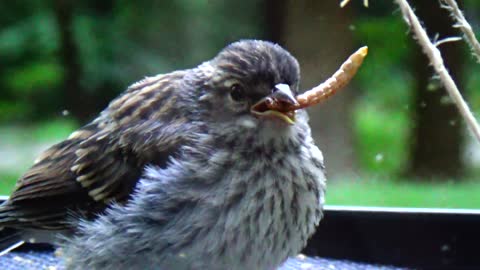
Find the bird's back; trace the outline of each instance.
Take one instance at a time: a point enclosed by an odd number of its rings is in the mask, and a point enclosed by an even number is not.
[[[165,123],[175,122],[174,100],[185,72],[180,71],[147,78],[131,86],[121,95],[112,101],[109,105],[95,120],[74,132],[65,140],[49,148],[38,157],[33,166],[18,180],[15,188],[7,202],[0,206],[0,227],[13,227],[25,229],[63,230],[72,228],[72,216],[90,218],[101,212],[113,201],[120,203],[126,201],[132,192],[146,164],[164,166],[170,156],[184,140],[181,128],[164,128]],[[162,113],[165,108],[173,114]]]
[[[60,230],[68,229],[70,225],[68,220],[70,214],[88,217],[95,213],[104,209],[107,202],[102,200],[96,200],[88,194],[90,189],[85,188],[79,180],[80,177],[87,175],[91,172],[98,174],[104,173],[105,178],[108,169],[123,179],[117,185],[112,187],[111,192],[119,193],[117,199],[122,200],[130,193],[136,180],[141,173],[133,168],[122,168],[118,166],[113,170],[109,168],[99,169],[100,163],[99,159],[106,159],[110,155],[98,156],[96,161],[78,171],[74,169],[82,163],[80,153],[89,149],[82,147],[92,126],[87,126],[77,131],[77,135],[51,147],[43,153],[35,163],[19,180],[9,200],[0,206],[0,227],[15,227],[35,229]],[[83,157],[92,160],[93,157]],[[124,170],[123,174],[117,170]],[[91,185],[90,190],[95,187]]]

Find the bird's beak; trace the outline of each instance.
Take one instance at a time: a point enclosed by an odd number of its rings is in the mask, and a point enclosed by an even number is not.
[[[292,92],[290,88],[287,84],[278,84],[273,88],[272,94],[262,99],[251,107],[251,111],[254,115],[262,117],[273,117],[278,118],[290,124],[295,124],[295,110],[290,110],[286,109],[298,105],[298,103]],[[269,109],[269,104],[273,103],[273,102],[284,105],[286,106],[276,106],[280,109]],[[279,108],[286,108],[284,110]]]

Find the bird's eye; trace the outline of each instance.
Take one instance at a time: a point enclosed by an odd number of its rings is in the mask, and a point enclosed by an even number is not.
[[[233,84],[230,89],[230,95],[232,99],[232,100],[237,101],[241,101],[245,99],[245,93],[243,87],[239,84]]]

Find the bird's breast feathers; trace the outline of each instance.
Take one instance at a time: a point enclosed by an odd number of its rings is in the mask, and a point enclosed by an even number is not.
[[[290,256],[295,256],[305,246],[308,239],[313,233],[321,218],[324,198],[325,179],[322,154],[316,146],[309,143],[301,144],[293,140],[281,140],[263,144],[251,144],[249,150],[231,152],[229,148],[217,151],[210,156],[207,164],[198,174],[202,177],[209,175],[222,175],[221,179],[216,179],[217,185],[205,203],[218,206],[218,211],[209,233],[203,236],[204,241],[198,241],[189,249],[192,254],[200,254],[206,250],[216,250],[211,254],[217,254],[220,261],[230,258],[243,261],[241,265],[257,268],[262,264],[266,270],[276,266]],[[223,174],[208,172],[211,167],[225,168]],[[232,262],[227,263],[231,265],[237,265]],[[229,161],[225,167],[225,160]]]

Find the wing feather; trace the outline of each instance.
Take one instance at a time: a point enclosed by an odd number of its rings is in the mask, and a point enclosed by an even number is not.
[[[128,199],[146,164],[165,166],[167,161],[187,140],[188,131],[182,129],[182,124],[172,128],[172,123],[178,122],[175,117],[183,118],[181,114],[173,113],[158,115],[164,106],[174,109],[176,105],[171,100],[180,85],[185,72],[177,72],[146,79],[133,85],[117,99],[111,102],[108,108],[93,122],[72,133],[66,140],[53,146],[40,155],[31,168],[17,182],[16,187],[9,200],[0,206],[0,226],[10,226],[58,230],[67,229],[70,223],[68,219],[72,215],[91,217],[104,210],[111,201],[123,202]]]

